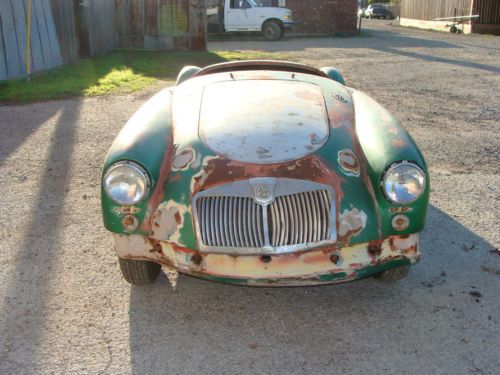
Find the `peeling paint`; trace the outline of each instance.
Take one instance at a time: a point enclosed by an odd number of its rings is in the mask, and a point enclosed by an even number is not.
[[[360,233],[366,226],[367,216],[365,212],[361,211],[357,208],[353,208],[350,210],[344,210],[339,216],[339,223],[338,234],[340,242],[348,242],[349,238]]]
[[[411,212],[413,209],[410,207],[390,207],[389,210],[390,212],[395,214],[400,213],[404,213]]]
[[[403,231],[407,229],[410,223],[410,222],[409,218],[405,215],[401,214],[396,216],[392,219],[391,223],[394,229],[398,231]]]
[[[160,240],[169,240],[176,243],[179,242],[180,236],[180,231],[184,224],[184,216],[188,209],[187,207],[171,200],[160,204],[154,213],[152,219],[152,232],[151,237]]]
[[[172,171],[187,170],[192,162],[195,160],[195,151],[190,146],[179,151],[174,157],[172,161]]]
[[[273,286],[284,285],[310,285],[343,282],[367,276],[383,265],[388,268],[402,264],[416,263],[419,259],[418,244],[418,234],[406,236],[391,236],[379,241],[342,247],[328,246],[297,253],[270,255],[271,261],[265,264],[259,255],[240,256],[223,254],[206,254],[202,256],[195,250],[181,247],[168,241],[157,241],[160,250],[155,250],[154,241],[137,235],[127,236],[115,235],[115,247],[118,254],[122,258],[151,260],[161,264],[169,269],[199,277],[256,286],[261,285]]]
[[[345,149],[338,152],[338,162],[342,170],[346,175],[350,176],[359,177],[360,173],[360,164],[356,156],[353,151],[348,149]]]
[[[113,213],[120,217],[126,215],[133,215],[138,213],[142,210],[141,209],[135,206],[117,206],[112,209],[112,211]]]

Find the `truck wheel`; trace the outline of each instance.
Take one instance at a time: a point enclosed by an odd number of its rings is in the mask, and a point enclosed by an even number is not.
[[[270,41],[275,41],[281,39],[282,35],[282,31],[280,27],[277,23],[273,21],[270,21],[265,24],[264,24],[262,32],[265,38]]]
[[[374,275],[375,278],[383,282],[388,283],[393,283],[401,279],[402,279],[408,275],[410,269],[410,265],[403,265],[405,266],[401,266],[384,271],[378,274]]]
[[[133,285],[141,285],[150,284],[154,282],[157,278],[161,270],[161,265],[150,261],[125,259],[119,258],[119,262],[121,271],[124,278],[127,282]]]

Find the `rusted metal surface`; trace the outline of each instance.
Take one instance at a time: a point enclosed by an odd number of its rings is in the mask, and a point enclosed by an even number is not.
[[[391,236],[382,240],[338,248],[334,246],[322,247],[308,251],[303,251],[287,254],[268,255],[266,259],[258,255],[203,254],[194,249],[188,249],[167,241],[152,241],[145,237],[137,235],[115,235],[115,246],[118,256],[128,259],[141,259],[154,261],[183,273],[195,276],[228,281],[232,279],[245,280],[246,285],[290,285],[332,283],[349,281],[366,275],[361,270],[371,267],[375,267],[381,264],[404,260],[411,264],[419,261],[418,240],[418,233],[407,236]]]
[[[358,160],[356,156],[352,150],[345,149],[338,152],[338,162],[341,167],[346,174],[352,176],[359,177],[360,173],[360,165]]]
[[[325,144],[329,135],[328,118],[322,92],[319,86],[304,82],[263,80],[247,80],[243,81],[227,81],[207,85],[204,90],[199,123],[199,133],[203,142],[216,153],[228,159],[249,163],[270,164],[300,159],[315,152]]]
[[[416,205],[400,206],[387,203],[380,194],[379,179],[386,167],[401,155],[420,155],[412,149],[413,142],[388,113],[373,101],[338,83],[314,74],[267,70],[243,70],[249,66],[241,63],[242,70],[209,74],[190,79],[175,88],[166,102],[171,122],[167,128],[163,158],[157,158],[153,171],[154,190],[149,198],[137,206],[141,230],[127,232],[114,221],[107,228],[117,228],[120,256],[132,259],[148,259],[162,264],[169,269],[214,280],[248,284],[297,285],[347,281],[419,260],[416,229],[423,221],[415,217]],[[126,234],[143,238],[150,242],[150,247],[143,245],[142,255],[127,249]],[[131,210],[110,204],[111,209],[126,215]],[[130,138],[122,135],[117,150],[127,146]],[[404,145],[390,144],[402,138]],[[143,147],[141,158],[150,153]],[[358,134],[363,132],[363,143],[359,140]],[[130,126],[125,133],[135,131]]]

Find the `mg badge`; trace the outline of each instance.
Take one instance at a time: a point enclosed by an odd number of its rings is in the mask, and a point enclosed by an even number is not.
[[[271,193],[271,191],[269,187],[265,186],[258,186],[255,190],[256,199],[257,198],[264,200],[270,197]]]
[[[276,178],[255,178],[249,180],[255,202],[261,204],[267,204],[271,203],[274,199],[274,190],[276,182]]]

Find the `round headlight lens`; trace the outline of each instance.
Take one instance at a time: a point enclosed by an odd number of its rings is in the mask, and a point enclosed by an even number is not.
[[[147,193],[149,188],[149,179],[147,173],[138,165],[132,162],[125,161],[113,164],[106,172],[103,183],[104,189],[107,195],[116,203],[124,205],[129,205],[136,204],[143,200]]]
[[[384,175],[383,184],[384,192],[388,199],[395,203],[402,204],[408,204],[413,202],[421,196],[425,189],[425,183],[426,177],[424,172],[417,165],[407,162],[403,162],[391,166]]]

